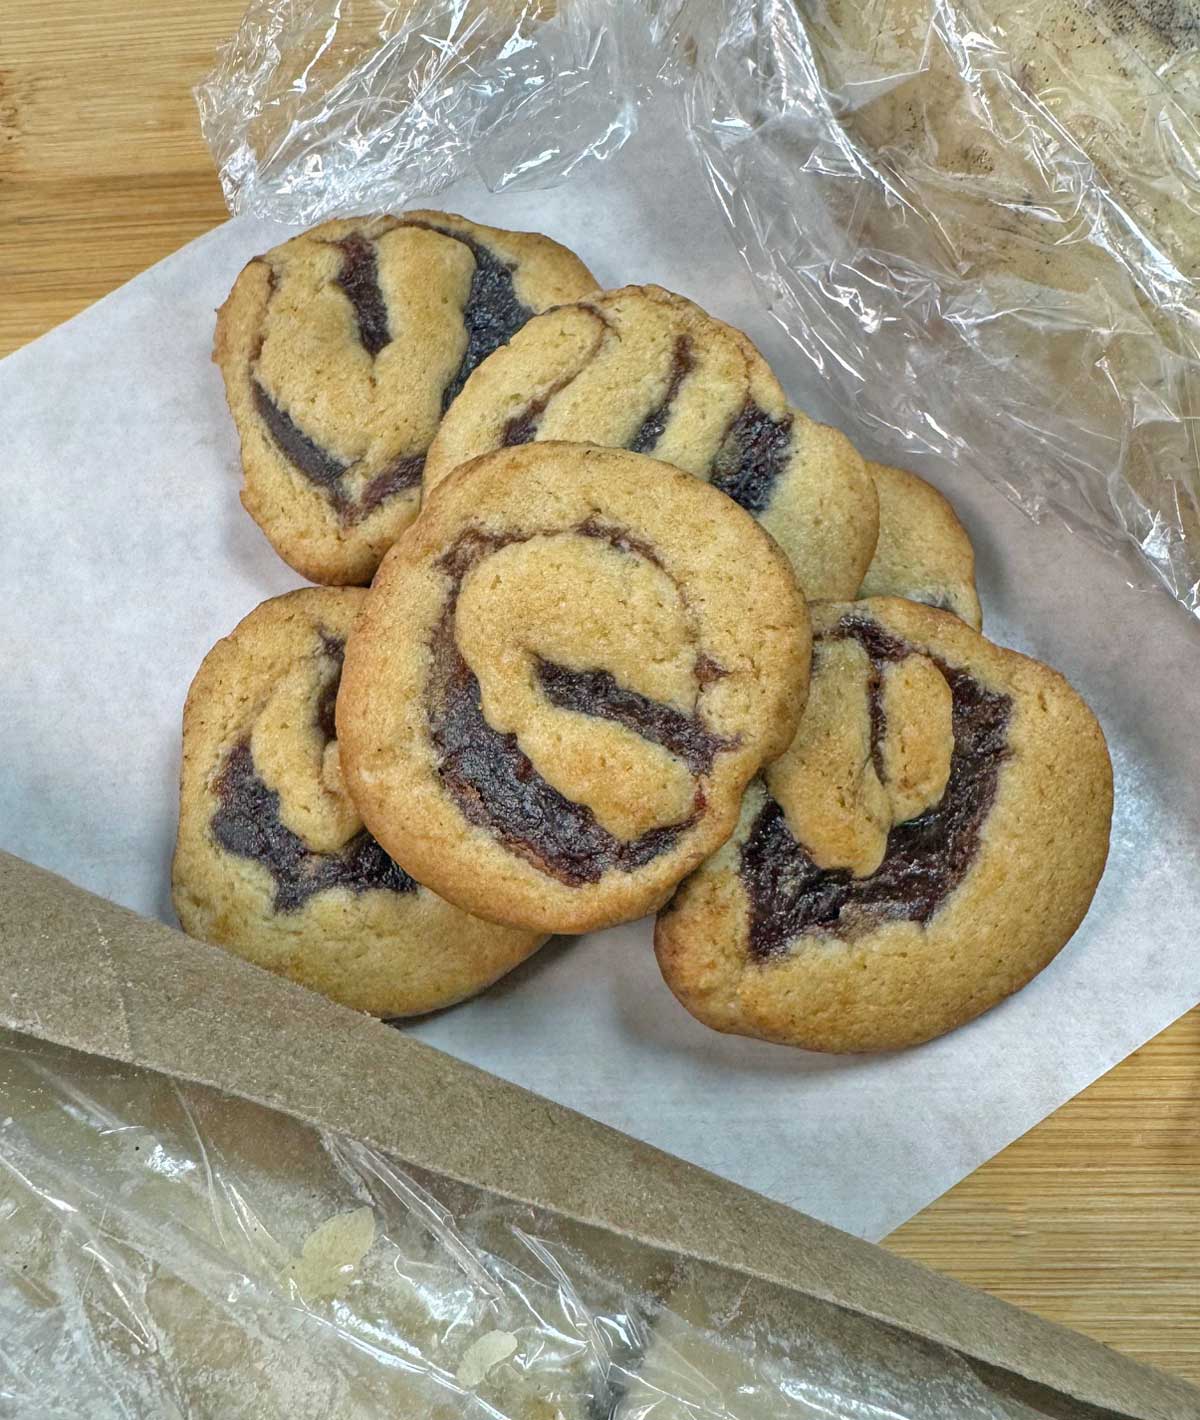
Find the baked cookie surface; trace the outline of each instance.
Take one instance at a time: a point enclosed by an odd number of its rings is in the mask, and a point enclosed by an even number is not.
[[[575,255],[543,235],[502,231],[445,212],[415,211],[326,222],[254,259],[242,271],[218,316],[214,355],[224,377],[228,403],[240,436],[244,484],[241,501],[283,559],[311,581],[343,585],[367,583],[386,549],[418,513],[424,457],[444,412],[477,364],[511,337],[533,314],[592,291],[596,282]]]
[[[207,655],[192,685],[185,707],[179,836],[173,866],[173,897],[183,930],[361,1010],[387,1017],[421,1013],[452,1004],[485,988],[535,951],[544,937],[476,920],[416,884],[368,834],[342,783],[334,720],[345,642],[367,593],[359,589],[305,589],[264,602]]]
[[[733,838],[683,885],[656,925],[656,954],[668,985],[693,1016],[718,1029],[824,1051],[884,1050],[920,1043],[975,1017],[1021,987],[1049,963],[1082,921],[1105,865],[1112,805],[1112,772],[1102,732],[1089,709],[1061,676],[1041,664],[989,643],[951,614],[897,599],[814,606],[814,655],[809,704],[795,742],[750,788]]]
[[[982,626],[982,613],[975,585],[975,555],[970,539],[949,501],[928,482],[905,470],[869,462],[866,466],[875,484],[879,502],[879,533],[875,552],[858,594],[862,598],[893,595],[952,612],[977,632]]]
[[[785,557],[752,518],[702,482],[643,455],[573,444],[538,443],[481,457],[428,493],[421,517],[385,557],[347,651],[336,722],[346,781],[372,833],[409,872],[467,910],[538,931],[577,932],[634,918],[661,905],[679,880],[714,850],[734,828],[743,789],[755,771],[789,744],[805,698],[810,648],[808,614]]]
[[[846,437],[789,407],[784,390],[751,340],[686,299],[653,285],[599,293],[536,317],[474,373],[442,423],[425,462],[425,487],[430,490],[470,458],[493,450],[542,440],[583,442],[651,454],[715,485],[755,516],[781,544],[808,597],[854,597],[871,560],[878,528],[878,499],[864,462]]]

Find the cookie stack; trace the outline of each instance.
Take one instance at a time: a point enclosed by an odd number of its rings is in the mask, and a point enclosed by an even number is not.
[[[657,286],[601,291],[577,257],[543,236],[497,231],[442,212],[326,223],[249,263],[219,315],[215,351],[242,443],[243,503],[287,563],[321,585],[264,602],[206,657],[187,698],[175,902],[184,929],[363,1010],[393,1018],[438,1009],[485,989],[555,933],[580,933],[657,912],[654,947],[668,987],[696,1018],[719,1029],[830,1052],[893,1048],[927,1040],[985,1011],[1045,967],[1083,919],[1106,857],[1113,780],[1102,733],[1087,707],[1056,672],[983,639],[970,542],[946,500],[913,474],[864,462],[847,438],[795,409],[748,337]]]

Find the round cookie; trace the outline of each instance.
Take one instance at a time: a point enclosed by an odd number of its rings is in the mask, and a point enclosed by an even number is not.
[[[632,287],[593,295],[538,316],[476,370],[443,421],[425,462],[425,488],[432,489],[463,463],[488,451],[544,439],[585,442],[650,454],[714,484],[753,514],[782,545],[808,597],[853,598],[875,550],[879,501],[863,461],[846,437],[790,408],[781,385],[749,339],[684,298],[654,286]]]
[[[417,211],[325,222],[249,262],[218,314],[214,353],[241,441],[244,482],[241,501],[283,559],[309,580],[340,585],[367,584],[386,549],[418,513],[424,457],[441,417],[473,369],[536,313],[594,290],[596,282],[574,254],[542,235],[501,231],[445,212]]]
[[[808,614],[785,557],[751,517],[703,483],[644,455],[574,444],[539,443],[483,456],[428,493],[422,515],[384,559],[348,648],[337,714],[343,773],[370,831],[409,872],[469,911],[534,930],[578,933],[650,912],[733,831],[743,790],[757,768],[787,748],[804,705],[810,648]]]
[[[1039,663],[988,642],[951,614],[895,598],[815,606],[813,666],[808,708],[793,746],[750,787],[733,839],[684,884],[657,922],[654,946],[670,990],[695,1017],[716,1029],[823,1051],[890,1050],[928,1040],[986,1011],[1042,970],[1071,936],[1085,915],[1106,861],[1112,802],[1112,773],[1103,735],[1091,711],[1060,675]]]
[[[975,561],[972,543],[949,501],[935,488],[911,472],[875,463],[866,464],[876,486],[879,505],[879,533],[875,552],[858,594],[862,598],[893,595],[950,611],[978,632],[982,626],[982,613],[974,582]]]
[[[545,937],[473,919],[412,880],[370,837],[343,786],[333,719],[345,643],[367,593],[361,589],[304,589],[264,602],[208,653],[190,688],[184,715],[180,826],[173,868],[174,905],[184,930],[356,1008],[389,1018],[432,1011],[478,993],[533,953]]]

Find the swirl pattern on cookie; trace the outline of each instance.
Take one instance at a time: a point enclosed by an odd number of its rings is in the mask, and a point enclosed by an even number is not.
[[[596,283],[576,257],[546,237],[485,227],[449,213],[416,212],[327,222],[258,257],[244,269],[219,314],[214,355],[224,374],[228,401],[241,438],[245,505],[283,558],[311,580],[337,584],[367,583],[386,549],[417,514],[426,452],[443,414],[477,365],[505,343],[536,313],[589,292]]]
[[[425,460],[425,487],[434,488],[461,464],[490,450],[538,441],[579,441],[652,455],[715,485],[757,518],[783,547],[807,596],[853,597],[873,555],[878,527],[878,499],[864,462],[841,432],[817,424],[793,408],[765,360],[745,335],[711,317],[687,299],[650,285],[599,293],[537,316],[475,371],[443,422]]]
[[[419,886],[368,833],[342,782],[335,716],[346,639],[366,595],[359,589],[310,589],[275,598],[259,607],[208,654],[191,688],[185,712],[180,827],[173,872],[174,905],[185,930],[358,1008],[387,1017],[431,1011],[478,992],[532,953],[544,938],[476,920]]]
[[[1089,709],[1061,677],[1041,664],[991,644],[951,614],[899,599],[882,598],[814,607],[814,655],[809,704],[794,743],[750,786],[733,839],[683,885],[656,925],[656,951],[667,983],[690,1012],[715,1028],[825,1051],[896,1048],[931,1038],[987,1010],[1045,967],[1082,921],[1104,867],[1111,813],[1112,775],[1102,733]]]
[[[635,917],[664,901],[674,885],[732,831],[743,789],[754,772],[787,745],[804,699],[809,649],[807,612],[780,551],[741,510],[678,470],[630,452],[536,442],[482,457],[430,494],[422,517],[384,560],[348,654],[337,720],[345,774],[371,831],[407,870],[468,910],[533,929],[573,932]]]
[[[879,533],[875,552],[858,594],[860,598],[896,596],[952,612],[978,632],[982,627],[982,612],[975,585],[975,557],[970,538],[950,503],[937,489],[911,472],[875,463],[866,464],[875,485],[879,502]]]

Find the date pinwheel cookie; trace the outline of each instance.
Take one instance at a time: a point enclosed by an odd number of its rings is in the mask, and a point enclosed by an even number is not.
[[[386,1017],[425,1013],[478,993],[531,954],[545,937],[474,919],[418,884],[393,862],[366,830],[342,783],[334,720],[345,642],[366,595],[361,589],[305,589],[264,602],[208,653],[192,685],[185,708],[180,825],[173,870],[174,903],[184,930],[356,1008]]]
[[[425,487],[430,490],[468,460],[489,451],[544,440],[585,442],[649,454],[711,483],[753,514],[781,544],[807,597],[853,598],[873,555],[878,527],[878,499],[864,462],[846,437],[789,407],[784,390],[751,340],[684,298],[654,286],[632,287],[588,296],[532,319],[511,342],[480,365],[443,421],[425,464]]]
[[[733,839],[684,884],[657,922],[655,942],[660,967],[671,990],[695,1017],[716,1029],[823,1051],[888,1050],[925,1041],[977,1016],[1020,988],[1049,963],[1082,921],[1105,866],[1112,804],[1112,772],[1103,735],[1092,713],[1062,677],[1042,664],[990,643],[951,614],[895,598],[816,606],[811,694],[796,740],[749,790]]]
[[[326,222],[252,260],[242,271],[218,316],[214,356],[224,375],[228,403],[240,436],[244,479],[242,502],[284,560],[311,581],[341,585],[368,583],[382,555],[418,512],[425,455],[441,418],[475,367],[537,313],[590,292],[597,284],[576,256],[545,236],[488,228],[447,212],[415,211]]]
[[[472,912],[535,931],[577,932],[633,918],[662,905],[676,884],[732,833],[745,785],[791,741],[806,692],[810,646],[807,611],[785,557],[751,517],[708,485],[642,454],[572,444],[538,443],[481,457],[428,494],[422,514],[382,563],[347,651],[336,722],[346,781],[369,829],[393,857],[422,882]]]

